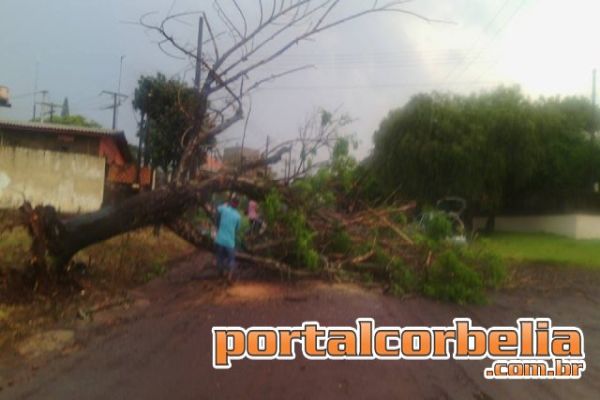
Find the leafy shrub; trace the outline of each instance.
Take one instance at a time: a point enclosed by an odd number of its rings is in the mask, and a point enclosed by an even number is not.
[[[390,265],[391,273],[391,293],[397,296],[401,296],[414,291],[418,284],[418,279],[414,272],[399,258],[392,260]]]
[[[336,196],[332,189],[332,183],[335,178],[328,168],[321,168],[313,176],[308,176],[303,179],[298,180],[293,183],[293,191],[305,210],[310,210],[322,207],[330,207],[335,205]]]
[[[507,275],[506,265],[500,256],[484,248],[480,248],[475,250],[469,249],[463,249],[463,256],[467,262],[475,266],[476,269],[483,281],[484,287],[497,289],[505,282]]]
[[[483,290],[484,286],[482,278],[473,267],[463,262],[456,251],[452,250],[447,250],[440,255],[433,263],[429,271],[423,290],[426,295],[438,299],[460,303],[483,303],[485,299]]]
[[[454,247],[446,249],[434,262],[430,269],[423,287],[423,292],[428,296],[444,300],[462,303],[468,302],[473,303],[482,303],[485,299],[485,289],[497,289],[504,283],[507,273],[505,264],[499,256],[483,247],[479,246],[474,248],[466,247]]]
[[[439,211],[429,211],[424,213],[423,217],[421,221],[424,232],[427,237],[434,242],[438,242],[452,235],[452,223],[444,213]]]
[[[293,250],[296,260],[301,266],[314,270],[319,267],[319,255],[315,248],[313,242],[315,234],[307,225],[305,216],[302,212],[295,210],[289,211],[285,214],[285,222],[287,225],[290,233],[294,238],[294,246]]]
[[[329,247],[332,252],[342,253],[346,254],[350,254],[353,248],[353,244],[350,236],[343,226],[339,225],[336,225],[333,230],[330,237],[330,242]]]
[[[269,224],[273,224],[278,221],[281,217],[281,213],[283,209],[283,204],[281,196],[279,192],[274,189],[272,189],[267,195],[262,205],[262,212],[264,217]]]

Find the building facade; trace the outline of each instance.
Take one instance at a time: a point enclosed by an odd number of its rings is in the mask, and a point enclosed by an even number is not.
[[[0,186],[0,207],[12,208],[21,204],[25,199],[33,204],[49,204],[64,212],[77,212],[92,211],[100,208],[102,204],[111,203],[141,186],[150,187],[152,176],[151,171],[147,168],[138,169],[131,153],[124,133],[120,131],[45,123],[6,121],[0,120]]]

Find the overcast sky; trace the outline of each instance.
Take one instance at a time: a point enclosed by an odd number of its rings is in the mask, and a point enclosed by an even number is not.
[[[592,95],[592,69],[600,66],[600,53],[598,49],[600,0],[413,0],[406,8],[431,18],[454,22],[450,24],[430,24],[406,15],[379,15],[366,17],[322,34],[313,41],[302,43],[265,70],[267,74],[290,66],[312,63],[317,67],[266,85],[252,96],[252,112],[248,127],[249,145],[263,147],[268,134],[275,142],[295,136],[298,127],[315,108],[341,109],[357,120],[346,130],[356,134],[361,144],[359,156],[367,154],[372,143],[371,136],[390,109],[402,106],[414,94],[435,90],[467,93],[497,86],[519,84],[528,95]],[[0,118],[29,119],[32,115],[36,70],[38,64],[37,88],[49,90],[49,99],[60,104],[68,96],[72,114],[81,114],[110,128],[112,115],[110,110],[100,110],[111,102],[108,97],[98,95],[103,90],[117,90],[120,58],[125,55],[121,91],[132,96],[139,75],[161,73],[190,80],[189,62],[166,57],[153,42],[153,37],[141,27],[127,23],[150,11],[157,11],[163,15],[170,11],[211,10],[212,0],[0,0],[0,84],[11,88],[13,109],[0,109]],[[120,109],[119,125],[131,142],[135,141],[136,117],[129,98]],[[193,44],[195,38],[195,26],[177,26],[179,36]],[[223,140],[240,141],[243,123],[223,134]],[[363,2],[343,0],[341,12]],[[239,0],[249,9],[255,4],[254,0]]]

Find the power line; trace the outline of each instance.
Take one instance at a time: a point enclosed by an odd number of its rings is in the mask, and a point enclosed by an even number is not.
[[[482,33],[486,32],[490,29],[509,3],[511,0],[505,0],[504,2],[494,15],[492,19],[486,25]],[[468,54],[474,51],[480,40],[483,36],[481,33],[469,48],[467,55],[463,61],[463,64],[468,58]],[[460,67],[456,67],[452,69],[444,79],[443,81],[444,85],[450,78]]]
[[[479,79],[490,70],[495,67],[498,63],[500,61],[501,57],[497,57],[489,66],[478,75],[475,79]],[[520,6],[515,13],[511,18],[512,19],[520,10],[524,4],[526,0],[523,0],[523,1]]]
[[[401,69],[422,68],[424,63],[431,66],[439,66],[456,64],[460,64],[464,62],[464,58],[456,55],[454,58],[442,59],[433,59],[394,61],[384,62],[366,61],[362,62],[342,63],[314,62],[313,64],[317,70],[346,70],[363,68],[365,67],[369,69]],[[286,66],[282,64],[275,63],[261,70],[266,73],[278,71],[286,69],[293,65]]]
[[[390,88],[413,87],[436,86],[440,85],[436,82],[424,83],[412,83],[401,82],[397,83],[366,84],[362,85],[313,85],[291,86],[284,86],[262,87],[257,89],[257,91],[271,91],[294,90],[317,90],[321,89],[326,90],[344,90],[367,89],[383,89]],[[499,81],[465,81],[463,82],[458,82],[450,83],[450,85],[467,86],[475,86],[496,85],[500,83]]]
[[[500,33],[504,30],[520,11],[525,4],[527,0],[522,0],[518,7],[517,7],[513,13],[505,22],[494,34],[488,43],[488,45],[495,41]],[[471,61],[461,72],[458,77],[459,80],[462,76],[481,55],[486,47],[484,46]]]
[[[38,93],[40,92],[38,91],[33,91],[35,92],[31,92],[15,95],[16,96],[11,96],[11,100],[16,100],[33,96]]]
[[[332,57],[341,59],[342,58],[355,58],[360,57],[372,59],[382,56],[396,56],[414,53],[414,54],[433,53],[451,53],[469,50],[466,48],[445,48],[441,49],[407,49],[391,51],[379,52],[341,53],[333,53],[329,52],[325,53],[287,53],[282,55],[279,59],[297,58],[304,61],[307,58],[315,57],[330,58]]]

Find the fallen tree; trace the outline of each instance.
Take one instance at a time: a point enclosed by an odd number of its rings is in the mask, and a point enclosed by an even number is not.
[[[239,172],[201,179],[194,167],[204,160],[206,148],[214,143],[214,138],[244,119],[245,102],[251,92],[264,83],[310,67],[305,65],[265,76],[256,76],[264,67],[296,45],[338,25],[375,13],[391,13],[409,15],[427,21],[431,20],[403,8],[405,1],[396,1],[380,4],[376,1],[369,7],[362,7],[346,13],[339,0],[274,0],[270,6],[255,2],[252,10],[242,8],[236,0],[232,0],[226,7],[219,1],[212,2],[217,18],[212,20],[205,11],[170,14],[157,23],[149,22],[150,14],[139,19],[142,27],[157,35],[159,48],[166,53],[187,58],[200,66],[195,81],[197,105],[189,119],[189,126],[181,137],[181,158],[174,174],[175,180],[165,188],[135,196],[117,205],[96,212],[62,219],[52,207],[32,206],[26,203],[22,208],[23,220],[33,239],[31,264],[39,278],[59,277],[64,274],[66,265],[76,252],[92,244],[131,230],[155,224],[165,224],[177,227],[176,221],[186,209],[204,203],[211,193],[228,190],[233,190],[257,197],[267,189],[255,182],[250,183],[239,179]],[[209,38],[200,43],[205,50],[201,52],[182,43],[170,29],[172,24],[190,16],[202,16]],[[215,33],[217,22],[227,31],[225,37]],[[278,160],[268,153],[262,161],[263,165]],[[256,166],[243,166],[247,170]],[[208,243],[198,243],[203,248]]]

